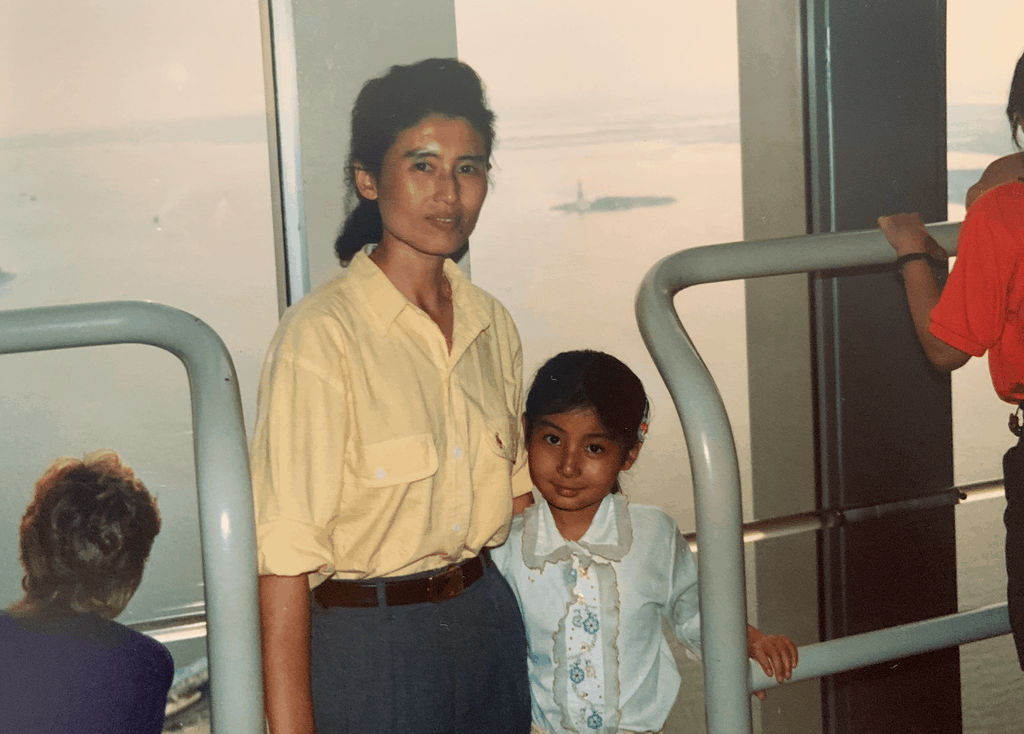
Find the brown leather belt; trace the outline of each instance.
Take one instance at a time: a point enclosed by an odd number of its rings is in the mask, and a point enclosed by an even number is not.
[[[379,606],[378,583],[383,585],[385,606],[398,606],[429,602],[437,603],[458,597],[468,588],[482,577],[487,566],[493,565],[488,552],[485,548],[480,555],[458,564],[451,565],[430,576],[410,579],[389,580],[383,579],[373,582],[328,579],[314,589],[313,594],[318,603],[324,607],[352,607],[363,608]]]

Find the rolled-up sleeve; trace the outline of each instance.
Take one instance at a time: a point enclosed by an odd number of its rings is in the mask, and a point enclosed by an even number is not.
[[[523,410],[522,398],[523,386],[523,363],[522,350],[518,334],[509,317],[509,324],[516,346],[512,362],[513,387],[512,412],[517,433],[517,451],[511,468],[512,484],[512,497],[518,497],[532,492],[532,482],[528,468],[527,453],[527,446],[521,418]]]
[[[342,488],[343,448],[347,439],[347,415],[342,358],[326,359],[322,353],[313,361],[295,355],[330,349],[330,344],[319,343],[317,334],[303,333],[301,326],[295,334],[288,334],[265,365],[260,381],[259,410],[251,451],[257,537],[259,573],[286,576],[313,573],[312,582],[317,583],[334,573],[335,564],[331,532],[337,516]],[[337,374],[324,374],[315,364],[337,365]]]

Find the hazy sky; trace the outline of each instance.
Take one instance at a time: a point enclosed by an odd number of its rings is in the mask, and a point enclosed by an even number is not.
[[[1015,63],[1024,51],[1024,34],[1021,30],[1024,19],[1024,0],[947,0],[947,94],[949,103],[995,103],[1005,106]]]
[[[253,0],[176,0],[170,3],[153,0],[0,0],[0,137],[52,130],[103,127],[141,121],[241,114],[261,114],[264,110],[261,42],[258,3]]]
[[[141,121],[260,113],[264,110],[259,18],[256,0],[179,0],[171,4],[154,0],[0,0],[0,137],[45,131],[102,127]],[[627,3],[604,0],[456,0],[460,55],[480,70],[498,107],[573,98],[627,105],[693,102],[704,109],[736,108],[735,3],[725,0],[631,0]],[[1022,49],[1019,30],[1024,4],[1019,0],[948,0],[950,102],[1005,102],[1011,68]]]
[[[618,102],[652,100],[662,106],[667,96],[689,95],[711,100],[738,110],[738,61],[736,55],[736,11],[735,2],[700,0],[631,0],[627,3],[589,0],[455,0],[459,55],[482,74],[497,104],[547,103],[560,99],[585,98]]]

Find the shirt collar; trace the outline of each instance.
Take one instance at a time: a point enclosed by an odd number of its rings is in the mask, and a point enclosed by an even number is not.
[[[381,269],[367,255],[372,250],[366,249],[356,254],[347,268],[354,286],[360,290],[369,306],[369,317],[382,334],[387,333],[405,308],[415,308],[411,302],[397,290]],[[452,287],[452,297],[456,315],[454,340],[456,344],[467,343],[489,325],[491,317],[482,297],[456,263],[449,258],[444,261],[444,273]]]
[[[581,550],[587,554],[609,561],[621,561],[631,547],[633,537],[627,499],[621,494],[609,494],[604,498],[587,531],[578,541],[567,540],[559,532],[547,502],[542,502],[527,509],[524,516],[522,553],[525,565],[538,570],[542,569],[545,563],[556,563],[569,559],[573,552]]]

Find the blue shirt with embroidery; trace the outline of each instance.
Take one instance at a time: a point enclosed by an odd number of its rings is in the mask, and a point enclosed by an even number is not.
[[[668,620],[680,642],[699,655],[700,643],[696,563],[675,522],[659,508],[629,503],[621,494],[610,494],[603,500],[588,531],[576,542],[562,538],[546,503],[538,503],[514,519],[508,542],[492,551],[493,559],[513,588],[523,612],[529,646],[529,665],[534,723],[553,734],[577,734],[657,731],[663,726],[678,693],[681,678],[662,628],[662,617]]]

